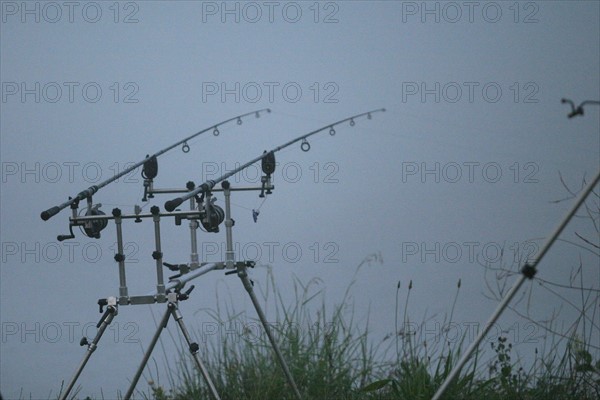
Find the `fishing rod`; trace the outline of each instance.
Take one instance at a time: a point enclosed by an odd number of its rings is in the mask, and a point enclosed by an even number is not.
[[[161,155],[182,144],[182,150],[185,154],[190,151],[190,147],[187,142],[192,139],[208,131],[212,130],[214,136],[218,136],[220,132],[218,128],[226,124],[235,120],[239,126],[242,124],[242,119],[247,116],[254,114],[258,118],[262,112],[271,113],[270,109],[266,108],[236,116],[220,122],[187,137],[179,141],[136,163],[110,178],[96,185],[94,185],[80,192],[72,198],[57,206],[52,207],[42,212],[40,216],[45,221],[57,214],[63,209],[73,205],[84,199],[90,199],[97,191],[142,165],[149,168],[143,172],[144,178],[151,179],[156,175],[158,167],[156,159]]]
[[[265,150],[263,154],[214,180],[208,180],[193,190],[180,197],[167,201],[164,205],[165,209],[170,212],[174,210],[185,201],[197,195],[201,192],[206,193],[210,192],[216,184],[234,175],[255,163],[262,160],[263,166],[263,170],[274,172],[275,162],[274,152],[275,153],[297,142],[302,141],[301,145],[301,149],[306,152],[310,150],[310,145],[306,138],[328,129],[331,136],[336,134],[334,127],[348,121],[351,127],[355,125],[355,119],[365,116],[370,120],[372,114],[378,112],[386,112],[385,108],[382,108],[354,115],[324,126],[318,129],[298,137],[286,143],[275,148],[268,152]]]

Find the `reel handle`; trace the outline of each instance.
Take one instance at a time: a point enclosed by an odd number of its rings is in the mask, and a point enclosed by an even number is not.
[[[62,241],[75,238],[76,237],[72,234],[68,234],[70,235],[58,235],[57,237],[57,241],[62,242]]]

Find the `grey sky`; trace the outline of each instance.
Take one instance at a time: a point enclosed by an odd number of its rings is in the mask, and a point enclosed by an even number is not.
[[[86,324],[98,322],[96,299],[117,294],[118,278],[114,255],[115,230],[112,223],[97,241],[78,233],[71,245],[56,242],[56,235],[68,233],[68,209],[44,223],[38,214],[131,163],[205,127],[245,112],[270,106],[272,114],[223,127],[218,138],[209,133],[191,142],[190,154],[174,149],[159,159],[158,187],[178,187],[218,175],[294,137],[356,113],[385,106],[389,110],[338,128],[334,138],[324,132],[311,139],[311,152],[303,153],[297,145],[278,153],[274,194],[263,204],[257,225],[249,212],[261,203],[255,193],[234,195],[235,239],[244,257],[260,254],[259,263],[273,265],[278,284],[290,295],[293,274],[304,280],[321,277],[329,303],[338,301],[362,259],[380,251],[383,261],[361,269],[353,295],[359,320],[368,322],[376,340],[393,331],[396,282],[414,280],[410,318],[420,322],[425,314],[442,323],[460,277],[463,283],[454,320],[483,323],[496,305],[485,297],[484,270],[470,255],[494,260],[501,245],[509,259],[538,246],[571,204],[550,202],[567,196],[557,173],[575,190],[600,167],[599,109],[585,108],[585,116],[569,120],[562,96],[578,101],[600,98],[600,5],[597,1],[515,2],[302,2],[120,2],[27,3],[2,1],[0,68],[2,85],[1,138],[2,181],[1,204],[1,337],[0,388],[4,397],[49,398],[71,374],[85,351],[77,345]],[[110,398],[125,388],[141,357],[140,345],[124,339],[129,335],[146,346],[154,330],[149,306],[121,307],[114,327],[81,375],[82,394]],[[230,293],[238,309],[255,316],[238,281],[215,272],[196,281],[196,291],[181,308],[189,325],[198,330],[209,318],[199,309],[215,306],[216,293]],[[154,287],[153,234],[149,223],[124,226],[132,254],[128,274],[131,294],[145,294]],[[543,278],[565,283],[582,256],[588,285],[599,288],[598,257],[559,241],[540,267]],[[138,173],[102,189],[94,198],[107,213],[117,205],[129,213],[142,199],[142,181]],[[163,249],[167,262],[189,261],[188,227],[163,222]],[[541,320],[562,304],[557,297],[536,288],[531,310]],[[576,242],[575,232],[593,235],[586,219],[576,219],[562,237]],[[224,245],[224,233],[200,236],[207,250]],[[242,185],[257,182],[254,168],[231,182]],[[508,330],[517,321],[509,311],[500,326]],[[266,284],[264,268],[252,272],[255,282]],[[563,306],[561,320],[568,322],[573,310]],[[169,197],[157,197],[153,203],[162,206]],[[521,343],[525,358],[531,348]],[[523,342],[524,324],[516,341]],[[205,259],[222,259],[220,252]]]

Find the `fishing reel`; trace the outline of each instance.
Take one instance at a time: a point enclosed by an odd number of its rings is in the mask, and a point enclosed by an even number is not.
[[[94,220],[85,222],[83,226],[83,230],[86,236],[91,238],[100,239],[100,233],[108,224],[108,220],[104,219],[102,220]],[[99,210],[102,204],[97,204],[92,207],[88,208],[84,216],[99,216],[106,215],[103,211]]]
[[[100,232],[108,226],[108,219],[94,219],[83,222],[71,222],[69,225],[69,235],[58,235],[57,240],[61,242],[65,240],[76,238],[73,230],[73,226],[79,226],[84,234],[88,237],[98,239],[101,237]],[[107,215],[99,209],[102,205],[100,203],[93,205],[92,197],[88,197],[87,202],[87,210],[85,213],[86,217],[102,216]],[[79,200],[76,200],[71,203],[71,208],[73,211],[73,216],[76,217],[79,203]]]
[[[224,222],[225,217],[225,213],[223,209],[219,206],[215,204],[216,198],[212,198],[210,192],[204,199],[204,194],[195,200],[197,200],[200,212],[200,221],[203,227],[206,232],[217,233],[219,232],[219,225]]]

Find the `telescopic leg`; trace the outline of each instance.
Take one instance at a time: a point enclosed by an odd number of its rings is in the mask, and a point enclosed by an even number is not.
[[[198,367],[208,386],[211,393],[215,400],[220,400],[220,397],[212,380],[209,374],[207,369],[201,360],[198,354],[199,347],[197,343],[193,342],[189,333],[183,321],[183,318],[178,308],[177,304],[173,302],[169,302],[168,307],[178,325],[185,339],[188,344],[190,352],[194,359]]]
[[[238,276],[241,280],[245,289],[248,293],[254,306],[271,344],[286,377],[288,382],[298,400],[302,399],[298,388],[291,373],[285,360],[282,355],[269,326],[265,315],[263,312],[254,292],[252,284],[249,279],[246,271],[246,267],[238,267]]]
[[[104,332],[108,326],[112,321],[114,317],[117,313],[117,307],[112,305],[107,308],[100,321],[97,325],[98,330],[96,335],[92,342],[88,346],[86,353],[83,359],[76,370],[76,371],[65,391],[60,398],[60,400],[66,400],[68,396],[75,384],[82,371],[87,363],[92,353],[96,350],[98,342],[99,342]],[[82,341],[82,345],[86,342]]]
[[[125,395],[124,400],[129,400],[133,394],[134,391],[137,384],[158,340],[163,330],[167,326],[169,318],[171,314],[171,311],[168,307],[153,337],[151,342],[144,355],[144,357],[136,373],[126,394]]]

